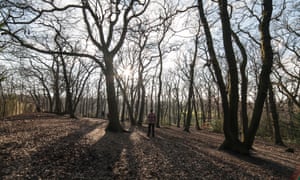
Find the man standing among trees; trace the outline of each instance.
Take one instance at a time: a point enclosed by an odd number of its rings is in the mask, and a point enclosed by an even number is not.
[[[148,131],[147,136],[149,137],[151,132],[153,138],[155,136],[154,133],[155,126],[156,120],[156,116],[154,112],[153,114],[153,109],[151,109],[150,112],[147,117],[148,123]]]

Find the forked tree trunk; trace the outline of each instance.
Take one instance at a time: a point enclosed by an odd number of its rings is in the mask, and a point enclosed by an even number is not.
[[[246,73],[246,68],[248,59],[247,56],[246,50],[244,46],[235,32],[232,31],[232,35],[237,45],[240,50],[242,57],[242,63],[241,61],[240,66],[241,84],[241,111],[240,115],[242,124],[242,136],[241,141],[244,141],[245,133],[247,132],[248,128],[248,122],[247,105],[248,79]]]
[[[257,96],[255,101],[253,113],[250,126],[246,135],[246,139],[245,142],[246,146],[250,149],[252,146],[254,142],[255,136],[258,129],[263,109],[264,104],[267,94],[269,86],[271,69],[273,64],[273,53],[271,43],[271,38],[269,30],[273,7],[272,6],[272,0],[264,0],[263,3],[262,21],[259,28],[261,36],[261,47],[262,65],[262,69],[259,78],[259,82]]]
[[[202,0],[198,0],[198,8],[201,22],[203,25],[204,30],[206,38],[206,43],[207,43],[210,60],[208,63],[211,63],[214,70],[214,72],[216,79],[220,92],[221,95],[224,119],[224,124],[223,129],[225,137],[225,141],[223,143],[220,148],[223,149],[233,149],[238,150],[238,147],[235,147],[241,145],[234,134],[238,134],[234,132],[231,130],[236,131],[238,130],[232,129],[232,121],[235,120],[235,116],[231,117],[231,113],[232,113],[229,108],[229,102],[227,97],[227,93],[225,84],[217,57],[214,48],[212,36],[210,30],[210,28],[205,15],[204,13],[203,4]],[[219,8],[223,10],[227,8],[227,6]],[[237,100],[233,98],[233,94],[231,93],[230,97],[235,100]],[[231,79],[231,82],[235,82],[235,79]],[[236,92],[232,89],[231,90],[232,92]],[[234,105],[232,106],[238,106],[236,105],[232,104]],[[231,108],[235,109],[234,107]]]
[[[189,90],[188,94],[187,111],[187,116],[184,131],[190,132],[189,131],[190,125],[191,123],[193,107],[192,100],[193,102],[194,90],[194,72],[197,58],[198,46],[198,33],[195,36],[194,49],[194,53],[192,61],[190,65],[189,80]],[[198,32],[200,31],[200,26],[198,29]]]

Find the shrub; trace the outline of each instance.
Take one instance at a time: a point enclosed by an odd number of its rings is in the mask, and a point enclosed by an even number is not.
[[[212,131],[215,132],[219,133],[223,133],[223,120],[219,119],[213,119],[210,124],[211,126]]]

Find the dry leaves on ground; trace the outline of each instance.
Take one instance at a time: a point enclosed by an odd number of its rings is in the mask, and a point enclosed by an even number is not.
[[[285,148],[276,146],[262,141],[256,141],[255,150],[251,157],[227,153],[218,150],[218,146],[223,142],[223,136],[206,130],[194,131],[187,133],[176,127],[165,127],[156,129],[156,138],[147,138],[145,127],[134,127],[130,133],[113,133],[105,132],[107,120],[82,118],[78,120],[51,115],[39,114],[0,121],[0,179],[14,179],[18,178],[39,179],[122,179],[289,179],[295,170],[300,159],[297,146],[294,153],[285,152]]]

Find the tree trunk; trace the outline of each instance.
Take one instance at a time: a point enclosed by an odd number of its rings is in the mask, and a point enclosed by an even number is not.
[[[236,61],[232,43],[231,34],[231,30],[230,21],[227,9],[228,7],[227,0],[219,0],[219,4],[220,14],[222,25],[223,38],[223,42],[225,53],[226,58],[229,70],[229,87],[228,91],[229,99],[229,117],[227,122],[224,121],[224,131],[228,131],[225,133],[230,134],[230,139],[227,140],[233,142],[238,141],[238,102],[239,102],[238,79],[237,63]],[[227,125],[225,124],[228,123]]]
[[[1,117],[4,118],[6,114],[6,107],[7,103],[6,98],[3,87],[1,81],[0,83],[0,87],[1,95],[2,103],[1,101],[2,106],[1,111]]]
[[[271,120],[270,113],[269,102],[266,98],[265,105],[266,122],[267,120],[265,127],[266,131],[266,135],[268,136],[272,136],[273,132],[273,130]]]
[[[179,92],[179,87],[178,89],[179,83],[181,81],[176,81],[176,84],[175,82],[173,90],[174,96],[174,103],[175,103],[173,107],[174,107],[174,114],[173,119],[174,117],[174,122],[179,129],[180,125],[180,107]]]
[[[159,74],[158,76],[159,80],[158,90],[157,99],[157,113],[156,117],[157,117],[156,123],[156,127],[159,128],[160,128],[160,124],[161,108],[161,102],[162,86],[162,77],[163,65],[162,54],[161,49],[159,44],[159,46]]]
[[[208,95],[207,110],[207,121],[210,122],[211,122],[212,118],[212,92],[211,87],[209,84],[208,91]]]
[[[138,119],[140,104],[141,106],[141,92],[140,85],[138,85],[136,91],[136,95],[137,99],[136,99],[135,103],[132,104],[134,112],[134,119]]]
[[[214,100],[216,108],[216,113],[217,119],[221,119],[221,113],[220,106],[219,102],[220,104],[219,99],[219,93],[215,99],[214,97]]]
[[[168,117],[169,125],[171,126],[172,125],[172,121],[173,117],[172,114],[173,108],[172,103],[173,105],[172,98],[172,93],[171,95],[172,91],[171,93],[172,89],[172,85],[170,85],[168,91],[168,107],[169,105]]]
[[[106,81],[107,100],[108,104],[108,117],[109,121],[108,125],[106,129],[107,131],[116,132],[120,132],[124,131],[121,125],[119,120],[118,109],[117,99],[115,89],[115,84],[114,79],[115,81],[114,75],[113,60],[113,56],[105,54],[104,53],[104,57],[106,68],[104,72]]]
[[[204,101],[202,97],[202,94],[196,89],[197,94],[199,99],[200,106],[201,114],[202,123],[204,124],[206,121],[206,114],[204,105]]]
[[[68,74],[65,61],[64,62],[64,58],[62,54],[60,54],[60,57],[62,62],[63,74],[65,85],[66,97],[65,108],[65,112],[70,115],[71,118],[75,118],[75,112],[73,111],[72,100],[72,96],[74,95],[72,95],[70,82],[68,76]],[[61,47],[60,48],[61,50]]]
[[[193,88],[193,84],[191,79],[190,82],[188,96],[187,109],[187,113],[185,121],[185,126],[184,131],[189,132],[190,124],[191,124],[192,114],[192,104]]]
[[[196,125],[195,126],[196,130],[200,130],[201,129],[200,126],[199,122],[198,113],[196,101],[195,94],[193,94],[193,106],[194,110],[195,118]]]
[[[247,58],[247,54],[245,49],[242,43],[236,33],[232,31],[232,35],[236,43],[239,48],[242,55],[242,63],[241,61],[240,66],[241,84],[241,112],[242,130],[242,136],[241,140],[244,141],[245,133],[247,132],[248,128],[248,122],[247,105],[248,79],[246,73],[246,68],[248,59]]]
[[[183,119],[183,123],[184,129],[186,127],[187,119],[187,114],[188,104],[186,103],[183,108],[183,114],[184,112]]]
[[[141,54],[139,54],[139,60],[138,77],[138,83],[137,87],[138,91],[138,96],[140,96],[139,101],[138,99],[137,109],[136,109],[138,113],[137,120],[137,124],[141,126],[143,121],[145,106],[145,93],[146,95],[145,88],[143,82],[143,74],[144,68],[143,66]]]
[[[288,108],[289,120],[288,124],[289,124],[288,128],[289,128],[288,138],[295,138],[295,134],[294,121],[293,123],[294,119],[294,104],[292,99],[290,98],[289,97],[287,104],[288,102]]]
[[[220,17],[221,17],[223,37],[223,41],[227,63],[229,68],[229,84],[228,95],[227,93],[225,84],[223,78],[219,63],[217,59],[216,54],[214,50],[213,42],[208,23],[204,13],[203,7],[202,0],[198,0],[198,8],[200,16],[201,21],[203,25],[206,38],[206,42],[208,47],[208,51],[210,56],[210,63],[212,63],[217,83],[218,84],[222,100],[222,104],[224,117],[223,132],[224,130],[225,140],[219,149],[224,149],[233,151],[237,151],[245,154],[249,153],[248,149],[239,141],[238,136],[238,118],[237,114],[238,106],[238,73],[231,38],[231,29],[229,20],[229,16],[227,10],[227,0],[219,0]]]
[[[191,123],[192,113],[193,108],[192,107],[192,101],[194,94],[194,71],[196,63],[198,50],[198,35],[200,30],[200,26],[199,25],[197,34],[195,35],[194,46],[194,53],[192,61],[190,65],[189,80],[189,88],[188,97],[188,101],[187,105],[188,111],[185,127],[185,131],[189,132],[189,128]]]
[[[274,95],[272,84],[270,82],[269,87],[269,97],[270,107],[272,115],[274,130],[275,140],[275,144],[277,145],[284,146],[284,144],[281,137],[280,130],[279,122],[279,118],[276,105],[276,101]]]
[[[97,94],[96,109],[96,118],[101,118],[99,117],[103,118],[100,112],[101,108],[100,110],[100,104],[101,104],[100,102],[102,98],[101,97],[101,90],[100,92],[102,79],[102,75],[101,73],[99,80],[97,84]]]
[[[54,81],[54,93],[55,107],[54,112],[58,114],[60,114],[62,110],[61,109],[60,91],[59,86],[60,86],[59,82],[60,82],[59,78],[60,72],[60,68],[59,63],[57,59],[55,59],[55,62],[54,62],[56,66],[55,68],[54,75],[55,80]],[[52,112],[52,108],[51,106],[51,110]]]
[[[141,86],[141,103],[139,111],[138,121],[138,125],[142,125],[145,111],[145,101],[146,103],[145,98],[146,94],[144,85],[142,83]]]
[[[210,62],[209,60],[208,63],[211,63],[213,67],[215,76],[216,76],[217,83],[219,87],[220,93],[221,95],[224,118],[224,124],[223,128],[225,137],[225,140],[231,138],[231,133],[227,132],[230,131],[230,125],[229,108],[225,83],[223,79],[222,73],[220,67],[214,48],[213,41],[208,23],[205,15],[204,12],[202,0],[198,0],[198,8],[201,22],[202,22],[206,38],[206,41],[210,58]]]
[[[205,123],[206,123],[206,117],[205,113],[204,102],[202,101],[204,101],[201,97],[200,99],[200,104],[201,112],[202,122]]]
[[[126,118],[125,116],[125,112],[126,106],[125,98],[123,97],[122,105],[121,118],[121,122],[124,122]],[[126,93],[126,88],[125,91]]]
[[[37,94],[35,89],[34,88],[32,93],[30,90],[30,94],[35,103],[36,108],[36,112],[41,112],[41,103],[40,96]]]
[[[134,104],[129,102],[128,96],[126,92],[126,89],[121,86],[121,83],[119,79],[117,79],[118,84],[119,82],[119,87],[120,87],[123,94],[124,101],[126,105],[128,112],[129,118],[132,126],[135,126],[136,124],[135,115],[134,117],[133,108]]]
[[[151,86],[150,99],[150,111],[151,109],[154,110],[154,100],[153,95],[155,97],[154,93],[154,89],[155,91],[157,90],[155,89],[154,88],[155,84],[154,86],[155,77],[153,75],[152,80]]]
[[[250,126],[246,135],[246,139],[245,143],[249,150],[252,146],[254,142],[255,136],[259,126],[263,109],[264,102],[266,98],[269,86],[271,69],[273,64],[273,53],[271,43],[271,38],[270,34],[269,29],[272,13],[272,0],[264,0],[263,3],[262,21],[259,28],[261,36],[261,48],[262,64],[262,68],[261,73],[259,77],[259,82],[257,96],[255,102]]]

